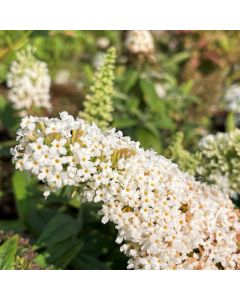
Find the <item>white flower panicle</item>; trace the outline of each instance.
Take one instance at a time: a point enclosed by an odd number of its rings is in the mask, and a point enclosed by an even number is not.
[[[49,110],[51,109],[50,96],[49,94],[51,81],[48,71],[47,65],[45,62],[39,61],[34,57],[34,49],[31,47],[29,47],[24,50],[20,51],[16,54],[16,60],[11,64],[10,71],[7,76],[7,84],[10,89],[8,97],[11,102],[12,102],[15,109],[20,111],[20,115],[24,116],[30,112],[31,113],[37,109],[42,108]]]
[[[101,36],[103,37],[99,37],[96,42],[97,46],[102,49],[107,49],[105,48],[109,47],[110,43],[110,41],[107,37]]]
[[[140,56],[145,57],[151,57],[154,53],[155,49],[154,42],[151,32],[147,30],[133,30],[127,32],[126,40],[125,41],[125,45],[127,49],[131,54]]]
[[[239,175],[240,171],[240,129],[236,129],[229,132],[218,132],[216,135],[210,134],[202,138],[199,144],[200,153],[200,160],[199,165],[197,168],[197,174],[205,178],[209,183],[216,184],[224,193],[228,193],[234,198],[237,193],[240,194],[240,179]]]
[[[46,196],[52,191],[67,185],[83,189],[83,194],[85,201],[94,202],[102,202],[101,214],[103,223],[110,221],[114,223],[118,233],[116,242],[121,244],[121,250],[129,257],[128,268],[133,269],[235,269],[239,268],[240,258],[237,245],[239,236],[240,225],[237,214],[230,199],[215,189],[194,180],[194,178],[180,171],[177,165],[152,151],[146,151],[139,147],[139,143],[134,142],[113,129],[106,132],[102,131],[95,125],[90,125],[79,119],[75,119],[64,111],[59,118],[51,118],[25,117],[17,134],[18,145],[11,150],[17,169],[26,170],[30,172],[46,183],[47,187]]]
[[[240,113],[240,86],[236,84],[230,86],[226,92],[225,96],[224,97],[224,103],[226,110],[231,111],[236,113]]]

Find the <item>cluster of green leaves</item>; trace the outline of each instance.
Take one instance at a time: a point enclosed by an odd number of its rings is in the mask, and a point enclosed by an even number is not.
[[[111,225],[107,226],[101,225],[101,218],[98,214],[99,207],[85,203],[81,203],[79,196],[71,199],[71,190],[66,190],[49,197],[47,201],[43,199],[41,188],[35,180],[22,172],[15,171],[13,177],[12,186],[14,193],[19,219],[12,221],[0,221],[0,228],[6,231],[10,230],[22,234],[27,232],[31,238],[34,248],[49,266],[52,265],[59,269],[120,269],[126,267],[126,259],[120,252],[113,238],[116,234],[115,230]]]
[[[187,108],[195,103],[198,99],[191,94],[191,82],[186,82],[179,85],[175,78],[167,73],[159,74],[157,77],[156,74],[150,74],[146,71],[140,72],[134,69],[128,68],[118,78],[117,86],[118,92],[115,98],[115,105],[114,126],[122,130],[128,135],[132,136],[136,140],[140,141],[144,148],[152,148],[163,154],[167,146],[171,141],[177,129],[181,129],[191,140],[191,130],[198,126],[198,124],[187,124],[185,121],[187,117]],[[165,94],[162,96],[157,94],[157,86],[159,83],[162,87]]]
[[[0,231],[0,270],[29,270],[53,268],[47,265],[45,260],[43,256],[36,253],[31,245],[30,246],[29,240],[23,237],[18,234],[13,235],[12,233],[5,233],[2,231]]]

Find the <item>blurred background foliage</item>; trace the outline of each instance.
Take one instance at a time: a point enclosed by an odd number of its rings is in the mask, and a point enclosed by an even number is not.
[[[43,186],[25,174],[15,171],[11,163],[10,147],[15,144],[15,134],[20,120],[7,98],[6,77],[17,50],[29,45],[36,47],[36,57],[47,63],[52,80],[51,91],[51,100],[54,110],[46,116],[55,116],[64,109],[75,116],[84,108],[83,102],[93,82],[94,74],[101,63],[102,56],[110,46],[116,47],[115,92],[113,98],[113,126],[140,142],[144,148],[153,148],[159,153],[177,161],[186,158],[179,165],[191,171],[195,163],[187,151],[195,152],[200,139],[207,134],[226,130],[228,114],[222,103],[226,87],[240,82],[240,31],[151,31],[154,41],[154,49],[149,56],[139,57],[129,52],[125,43],[127,32],[123,31],[0,31],[0,229],[5,232],[4,238],[0,238],[0,268],[6,268],[5,262],[11,268],[29,268],[86,269],[126,269],[126,259],[119,251],[119,246],[114,242],[115,230],[110,224],[106,225],[101,224],[97,206],[81,203],[79,195],[71,199],[71,192],[67,189],[49,197],[47,201],[43,199],[42,192]],[[12,259],[4,262],[4,254],[7,247],[12,254]],[[18,249],[22,244],[33,249],[24,251]],[[178,146],[178,152],[171,149],[175,142]]]

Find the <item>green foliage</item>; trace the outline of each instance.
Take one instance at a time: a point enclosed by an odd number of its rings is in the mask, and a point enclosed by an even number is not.
[[[61,269],[100,269],[121,268],[126,265],[126,259],[123,255],[119,253],[118,246],[112,238],[115,234],[114,230],[111,226],[106,230],[104,226],[99,226],[100,218],[97,212],[99,208],[86,204],[81,204],[79,198],[75,199],[71,199],[72,190],[66,190],[59,194],[52,195],[47,201],[42,199],[42,195],[37,186],[37,182],[16,170],[13,179],[13,186],[18,212],[21,222],[17,224],[3,222],[3,226],[7,229],[16,230],[21,227],[29,232],[35,241],[34,247],[42,256],[47,263]]]
[[[113,82],[114,80],[114,65],[116,57],[116,52],[115,48],[110,48],[107,53],[103,61],[102,65],[95,75],[93,82],[93,86],[90,88],[91,94],[87,96],[84,102],[84,111],[79,113],[80,117],[91,123],[93,122],[97,124],[101,128],[107,128],[112,120],[112,115],[113,107],[112,98],[114,94]]]
[[[13,236],[4,242],[0,247],[0,270],[10,270],[14,269],[16,252],[17,252],[18,238],[17,236]]]
[[[11,134],[15,133],[17,127],[19,123],[19,117],[18,117],[16,112],[15,112],[6,98],[0,95],[0,125],[4,126]]]
[[[28,220],[28,215],[32,213],[32,211],[34,211],[36,206],[36,202],[35,198],[37,194],[36,184],[32,178],[29,178],[29,176],[25,174],[23,174],[19,171],[15,171],[15,172],[12,179],[13,189],[16,201],[17,210],[18,210],[19,217],[21,221]]]
[[[178,132],[175,137],[172,144],[169,148],[169,155],[172,159],[172,160],[178,164],[180,169],[185,172],[190,173],[188,174],[194,175],[196,171],[196,168],[199,162],[196,156],[192,154],[184,148],[183,144],[183,140],[184,136],[183,136],[182,132]]]
[[[78,229],[76,221],[71,217],[70,216],[65,214],[60,213],[58,214],[53,216],[50,220],[46,225],[38,239],[38,243],[41,244],[41,243],[46,244],[50,247],[59,242],[63,241],[69,237],[73,237],[77,235]]]
[[[26,43],[31,32],[29,31],[16,31],[10,30],[8,31],[0,30],[0,60],[4,58],[5,56],[14,51],[16,51],[20,48]]]
[[[8,71],[8,64],[11,57],[14,53],[16,51],[26,44],[31,33],[31,31],[26,31],[0,30],[0,83],[4,82],[6,75]]]
[[[46,266],[46,262],[43,257],[33,250],[33,247],[30,245],[29,240],[19,235],[14,235],[11,233],[6,233],[0,230],[0,270],[24,270],[43,269],[50,268]]]

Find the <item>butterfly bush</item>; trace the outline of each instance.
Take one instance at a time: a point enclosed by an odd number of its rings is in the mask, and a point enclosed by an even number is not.
[[[128,31],[126,36],[125,45],[127,49],[132,55],[136,55],[140,58],[152,58],[153,55],[155,50],[154,41],[151,32],[147,30],[131,30],[133,31]]]
[[[199,165],[197,168],[197,173],[207,179],[208,182],[212,183],[217,184],[219,188],[233,196],[237,193],[240,193],[240,181],[239,177],[240,171],[240,129],[236,129],[227,133],[218,133],[215,135],[208,135],[201,140],[199,145],[200,151],[199,153],[200,157]]]
[[[16,54],[16,60],[11,63],[10,71],[7,76],[7,85],[10,89],[8,96],[9,99],[15,109],[20,111],[20,115],[24,116],[28,113],[40,108],[51,110],[50,96],[49,94],[51,81],[46,63],[38,60],[34,56],[34,49],[31,47],[29,47],[24,50],[20,51]]]
[[[23,118],[17,134],[18,145],[11,150],[16,168],[29,171],[46,184],[45,196],[56,190],[66,186],[71,186],[76,189],[81,189],[84,201],[102,203],[101,213],[103,223],[113,222],[118,232],[116,242],[121,244],[121,250],[129,257],[128,268],[133,269],[235,269],[239,268],[240,258],[238,251],[238,234],[240,227],[237,214],[230,199],[215,188],[202,184],[189,175],[180,171],[176,164],[150,150],[146,151],[128,137],[123,136],[122,132],[111,129],[107,131],[103,131],[93,124],[89,124],[79,118],[75,119],[66,112],[62,112],[58,118],[35,117],[31,116]]]

